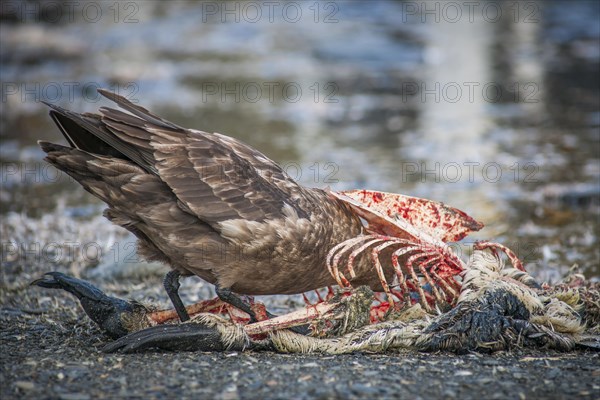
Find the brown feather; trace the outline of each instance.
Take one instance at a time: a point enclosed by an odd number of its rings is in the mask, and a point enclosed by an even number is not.
[[[140,252],[147,258],[165,262],[185,275],[195,274],[208,281],[244,294],[282,294],[299,293],[335,284],[325,265],[326,254],[335,245],[361,233],[362,225],[358,217],[343,203],[321,190],[301,187],[274,162],[260,152],[231,137],[182,128],[161,118],[117,95],[101,90],[103,95],[132,114],[109,108],[102,108],[99,115],[91,114],[82,115],[54,106],[52,112],[68,122],[59,126],[73,147],[40,142],[49,162],[72,176],[88,191],[108,204],[106,217],[134,233],[140,239]],[[352,282],[379,288],[379,281],[367,257],[360,256],[355,267],[358,276]],[[85,143],[83,147],[75,146],[78,142]],[[96,139],[86,141],[87,135]]]

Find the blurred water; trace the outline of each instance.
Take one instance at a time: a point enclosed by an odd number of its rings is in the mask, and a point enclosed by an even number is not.
[[[457,9],[458,2],[250,2],[138,2],[104,3],[80,1],[76,6],[54,2],[3,2],[0,28],[2,91],[2,109],[0,114],[2,178],[1,213],[17,212],[34,219],[52,211],[62,201],[79,219],[99,214],[100,204],[76,185],[41,162],[43,155],[34,143],[39,139],[62,140],[39,99],[82,111],[92,111],[105,104],[94,92],[95,87],[109,87],[183,126],[224,133],[246,141],[286,167],[289,173],[305,185],[341,189],[361,187],[431,198],[459,207],[487,225],[472,238],[490,238],[512,246],[536,275],[555,278],[576,262],[591,276],[600,276],[600,259],[598,251],[600,187],[600,98],[599,89],[600,9],[597,1],[505,2],[474,2]]]

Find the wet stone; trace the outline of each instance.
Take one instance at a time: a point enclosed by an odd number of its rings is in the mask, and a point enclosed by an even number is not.
[[[553,368],[545,374],[546,378],[550,379],[554,379],[560,376],[561,374],[561,373],[560,369],[556,368]]]
[[[360,394],[370,395],[374,395],[378,393],[379,392],[378,388],[371,386],[363,384],[355,384],[350,387],[350,391]]]
[[[35,384],[33,382],[25,381],[17,381],[16,383],[15,381],[15,386],[20,389],[26,391],[30,391],[34,389],[35,388]]]
[[[91,398],[90,395],[83,393],[64,393],[66,394],[61,394],[59,398],[62,400],[88,400]]]
[[[443,396],[448,398],[452,398],[452,399],[457,397],[457,395],[456,391],[449,389],[445,389],[442,394]]]

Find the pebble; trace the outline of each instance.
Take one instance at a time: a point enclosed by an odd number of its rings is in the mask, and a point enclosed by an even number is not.
[[[449,389],[447,389],[443,391],[443,396],[446,397],[453,399],[458,397],[456,391]]]
[[[15,381],[15,386],[20,389],[27,391],[30,391],[34,389],[35,388],[35,384],[33,382],[25,381],[17,381],[16,383]]]
[[[66,393],[60,395],[60,399],[63,400],[88,400],[91,398],[90,395],[83,393]]]
[[[454,373],[455,376],[459,376],[463,377],[465,376],[469,376],[473,375],[473,372],[466,370],[459,370]]]
[[[362,394],[371,395],[375,395],[378,391],[378,389],[374,387],[368,385],[362,384],[354,384],[350,386],[350,390],[353,392]]]
[[[548,379],[554,379],[561,375],[561,370],[558,368],[553,368],[545,374]]]

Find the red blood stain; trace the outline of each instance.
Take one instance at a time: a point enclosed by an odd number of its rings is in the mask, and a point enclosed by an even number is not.
[[[385,301],[377,305],[372,306],[370,312],[370,321],[371,323],[375,323],[383,321],[385,316],[388,311],[390,307],[390,306],[389,302]]]
[[[377,192],[373,194],[373,200],[377,203],[383,201],[383,195],[380,193]]]

